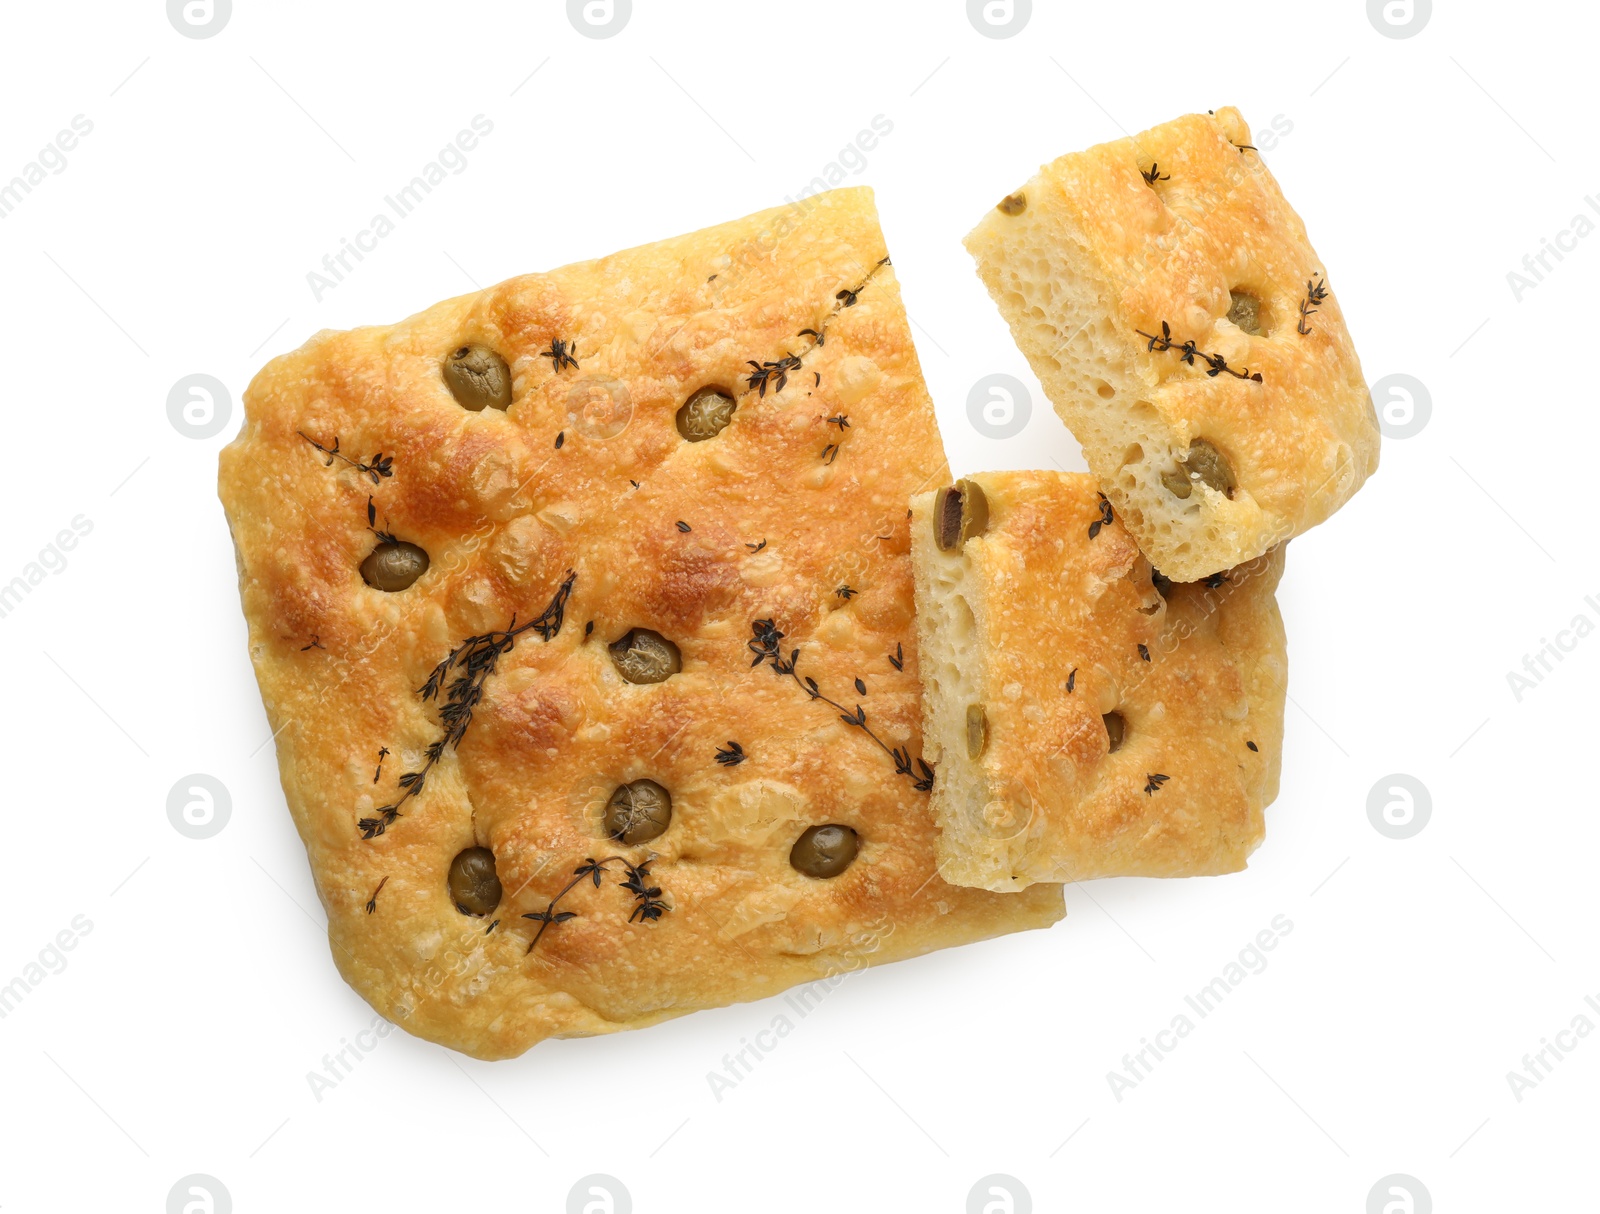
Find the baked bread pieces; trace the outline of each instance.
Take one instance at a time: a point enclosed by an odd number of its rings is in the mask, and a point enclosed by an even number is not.
[[[1263,808],[1277,796],[1286,687],[1285,635],[1273,594],[1283,569],[1283,547],[1199,583],[1179,584],[1154,573],[1090,475],[1044,472],[981,473],[914,499],[912,537],[924,695],[925,753],[937,770],[932,807],[940,826],[939,868],[946,881],[1001,891],[1104,876],[1187,876],[1237,871],[1263,836]]]
[[[965,240],[986,285],[1055,407],[1083,446],[1087,463],[1141,548],[1165,575],[1187,582],[1253,559],[1328,517],[1355,492],[1377,466],[1379,435],[1374,409],[1336,296],[1299,220],[1251,143],[1250,130],[1235,109],[1186,116],[1138,135],[1058,158],[987,214]]]
[[[379,1012],[417,1035],[483,1058],[514,1056],[542,1039],[630,1029],[860,967],[1056,921],[1061,891],[1044,885],[1017,896],[951,887],[938,877],[924,763],[906,501],[949,474],[869,192],[857,188],[451,300],[391,327],[322,333],[260,372],[245,395],[246,425],[221,458],[220,491],[236,544],[252,657],[277,746],[283,788],[312,865],[339,971]]]

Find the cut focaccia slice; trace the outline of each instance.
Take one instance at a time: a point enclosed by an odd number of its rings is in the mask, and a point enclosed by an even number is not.
[[[1052,922],[1063,912],[1058,888],[1009,897],[949,886],[937,876],[922,741],[906,501],[949,474],[869,190],[832,192],[732,223],[452,299],[391,327],[322,334],[263,369],[245,395],[246,425],[222,456],[220,490],[237,546],[251,653],[275,738],[285,795],[308,851],[339,971],[379,1012],[413,1033],[483,1058],[513,1056],[546,1037],[605,1033],[774,992],[843,971]]]
[[[1300,221],[1263,163],[1237,110],[1180,118],[1141,134],[1061,157],[989,212],[966,239],[981,276],[1060,416],[1080,441],[1091,469],[1139,544],[1158,568],[1177,580],[1192,580],[1248,561],[1329,517],[1377,467],[1379,436],[1375,414],[1337,297]]]
[[[914,499],[912,533],[924,699],[925,748],[937,768],[933,806],[940,828],[940,873],[949,882],[998,890],[1116,875],[1185,876],[1238,871],[1263,836],[1263,809],[1277,794],[1286,685],[1285,637],[1274,594],[1283,566],[1283,548],[1197,583],[1176,583],[1153,571],[1089,474],[1002,472],[977,475]]]

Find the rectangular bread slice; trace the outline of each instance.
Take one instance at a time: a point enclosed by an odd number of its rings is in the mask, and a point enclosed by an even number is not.
[[[1283,547],[1198,583],[1174,583],[1154,572],[1089,475],[1048,472],[983,473],[913,499],[912,546],[924,691],[924,748],[937,769],[932,808],[940,827],[939,870],[946,881],[1000,891],[1106,876],[1187,876],[1238,871],[1263,837],[1263,808],[1277,796],[1287,672],[1284,631],[1274,595],[1283,567]]]
[[[1055,408],[1083,446],[1088,465],[1143,551],[1161,573],[1189,582],[1252,559],[1329,517],[1378,466],[1377,419],[1337,297],[1298,217],[1252,146],[1249,129],[1235,109],[1226,108],[1058,158],[987,214],[965,240],[984,281]]]
[[[1059,888],[1008,896],[949,886],[938,877],[920,734],[921,711],[906,501],[949,472],[870,191],[852,188],[442,302],[395,325],[321,334],[264,367],[244,394],[245,426],[221,456],[220,491],[237,549],[250,649],[277,749],[283,791],[307,851],[339,971],[383,1015],[416,1035],[486,1059],[515,1055],[546,1038],[612,1033],[1060,918]]]

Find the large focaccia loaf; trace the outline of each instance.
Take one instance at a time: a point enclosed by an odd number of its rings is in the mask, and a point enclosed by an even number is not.
[[[1277,796],[1287,674],[1284,629],[1273,595],[1283,569],[1283,548],[1197,583],[1179,585],[1155,574],[1089,475],[1042,472],[984,473],[958,481],[953,509],[970,523],[944,547],[938,533],[951,497],[927,492],[914,500],[913,539],[928,756],[938,765],[933,805],[940,827],[940,872],[948,881],[1000,891],[1106,876],[1191,876],[1239,870],[1263,836],[1263,809]]]
[[[340,973],[383,1014],[418,1035],[485,1058],[513,1056],[544,1038],[611,1032],[776,991],[832,973],[1052,922],[1062,914],[1059,888],[1006,897],[947,885],[937,874],[920,735],[920,700],[906,501],[948,472],[869,191],[849,190],[448,301],[392,327],[320,334],[258,374],[245,396],[246,425],[222,456],[220,490],[237,546],[252,657],[277,745],[283,788],[311,862]]]
[[[1336,293],[1327,292],[1326,268],[1256,150],[1239,112],[1227,107],[1210,115],[1189,115],[1140,134],[1056,159],[984,217],[966,240],[985,282],[1056,409],[1083,446],[1087,462],[1139,545],[1162,574],[1189,582],[1248,561],[1325,519],[1346,501],[1377,467],[1380,432]]]

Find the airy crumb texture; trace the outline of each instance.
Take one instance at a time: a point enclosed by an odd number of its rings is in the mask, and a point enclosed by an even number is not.
[[[886,961],[1055,921],[1063,911],[1059,888],[1008,897],[949,886],[937,876],[924,770],[906,501],[949,474],[869,191],[845,189],[697,233],[452,299],[391,327],[322,334],[261,370],[245,395],[246,425],[221,456],[220,492],[237,547],[249,642],[291,811],[308,852],[339,972],[381,1013],[417,1035],[483,1058],[511,1057],[543,1039],[629,1029]],[[843,827],[795,855],[834,876],[805,875],[790,860],[803,832],[828,823]],[[418,694],[453,651],[437,698]],[[576,874],[589,858],[606,861],[598,877]],[[629,886],[625,864],[649,867]]]
[[[946,881],[999,891],[1106,876],[1188,876],[1238,871],[1263,837],[1263,809],[1277,796],[1287,672],[1284,630],[1273,594],[1283,570],[1283,547],[1199,583],[1179,584],[1157,577],[1088,475],[1008,471],[969,477],[988,501],[987,527],[955,548],[938,546],[933,492],[914,498],[912,536],[924,694],[925,748],[937,771],[932,809],[940,827],[939,868]]]
[[[1304,228],[1251,143],[1250,130],[1236,110],[1224,107],[1213,115],[1190,115],[1131,137],[1058,158],[989,212],[965,240],[982,277],[1053,404],[1084,447],[1087,462],[1144,552],[1162,573],[1185,582],[1243,563],[1323,521],[1352,496],[1379,463],[1377,418],[1327,268],[1311,247]]]

